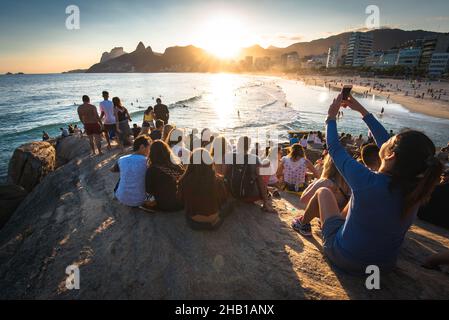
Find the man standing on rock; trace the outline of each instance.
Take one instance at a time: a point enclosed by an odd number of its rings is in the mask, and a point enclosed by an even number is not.
[[[78,107],[78,113],[80,121],[84,124],[85,131],[89,138],[90,145],[92,150],[92,154],[95,155],[95,145],[98,149],[99,155],[103,155],[101,148],[101,137],[102,131],[101,120],[98,114],[96,107],[90,104],[90,98],[86,95],[82,97],[83,104]],[[95,144],[94,143],[95,139]]]
[[[104,117],[104,131],[109,151],[111,148],[110,140],[115,136],[116,122],[113,103],[109,99],[109,94],[107,91],[103,91],[102,94],[104,100],[99,104],[100,112],[101,112],[100,117],[102,121]]]
[[[165,123],[163,124],[168,124],[169,122],[169,112],[168,107],[164,104],[162,104],[162,102],[160,98],[157,98],[156,102],[158,103],[154,106],[154,111],[156,120],[161,120]]]

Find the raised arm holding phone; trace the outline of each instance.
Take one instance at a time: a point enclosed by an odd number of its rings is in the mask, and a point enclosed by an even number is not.
[[[418,207],[427,201],[437,183],[442,170],[442,165],[435,156],[435,147],[432,141],[423,133],[411,130],[403,132],[391,138],[383,126],[350,94],[343,100],[343,91],[334,100],[329,109],[326,121],[327,129],[327,141],[329,153],[338,169],[352,190],[347,217],[340,211],[333,192],[326,188],[320,188],[311,199],[303,216],[293,222],[295,230],[306,237],[311,235],[310,221],[316,218],[321,218],[324,253],[334,265],[350,273],[363,274],[368,265],[376,265],[384,271],[389,271],[393,269],[406,233],[415,218]],[[374,172],[352,158],[339,142],[336,119],[341,107],[349,108],[360,113],[373,135],[380,150],[381,166],[378,172]]]

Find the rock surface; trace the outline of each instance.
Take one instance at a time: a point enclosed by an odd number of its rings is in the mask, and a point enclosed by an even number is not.
[[[63,165],[80,156],[87,154],[91,152],[90,145],[86,136],[82,138],[78,136],[70,136],[60,140],[56,145],[56,158],[58,167]]]
[[[292,206],[297,200],[286,194],[284,199],[274,201],[279,214],[266,214],[254,205],[239,204],[217,232],[197,232],[188,228],[182,212],[149,214],[139,210],[124,207],[114,200],[112,191],[118,176],[109,171],[119,156],[117,150],[100,157],[87,157],[72,161],[51,173],[33,190],[0,233],[0,299],[186,299],[446,299],[449,295],[448,274],[424,269],[419,266],[428,255],[449,249],[449,232],[423,223],[414,226],[408,234],[395,272],[381,277],[381,290],[368,291],[365,287],[365,279],[355,278],[334,271],[322,254],[322,245],[316,221],[312,240],[303,238],[289,228],[290,221],[300,212]],[[66,267],[74,264],[80,267],[80,290],[66,290]]]
[[[115,47],[109,52],[105,52],[103,53],[101,58],[100,63],[103,63],[121,56],[125,54],[127,54],[126,53],[123,48],[124,47]]]
[[[56,152],[54,147],[48,142],[32,142],[21,146],[15,150],[9,163],[8,172],[8,183],[23,186],[27,191],[31,191],[46,175],[54,170],[56,165]]]
[[[20,204],[25,198],[28,193],[23,187],[15,185],[0,185],[0,230],[10,218],[14,212]]]

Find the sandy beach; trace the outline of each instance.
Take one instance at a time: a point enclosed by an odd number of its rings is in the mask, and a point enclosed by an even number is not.
[[[345,84],[352,84],[355,92],[362,94],[366,92],[387,98],[391,101],[400,104],[412,112],[420,113],[435,117],[449,119],[449,83],[445,82],[413,82],[409,80],[382,79],[354,77],[316,76],[299,76],[295,79],[302,81],[307,85],[326,86],[331,86],[332,88],[339,89]],[[430,94],[429,89],[433,90],[435,99]],[[424,98],[417,98],[417,96],[422,96],[424,93]]]

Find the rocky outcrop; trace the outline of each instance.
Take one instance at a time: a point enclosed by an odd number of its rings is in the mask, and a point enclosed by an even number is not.
[[[25,198],[28,193],[24,188],[16,185],[0,185],[0,230],[4,226],[9,219],[20,204]]]
[[[104,52],[102,55],[100,62],[101,63],[103,63],[121,56],[125,54],[127,54],[126,53],[123,48],[124,47],[115,47],[108,53],[109,52]]]
[[[28,192],[32,191],[42,180],[46,176],[58,167],[62,166],[75,159],[90,152],[90,147],[87,137],[82,138],[78,136],[71,136],[64,138],[60,138],[46,142],[34,142],[23,145],[16,149],[9,163],[8,180],[10,184],[4,185],[0,185],[0,230],[13,214],[16,209],[25,198]]]
[[[122,206],[112,196],[118,176],[109,170],[120,156],[118,149],[99,157],[83,157],[70,162],[47,176],[24,201],[9,222],[0,232],[0,299],[209,299],[446,299],[449,295],[448,274],[421,268],[420,264],[431,254],[449,249],[449,232],[423,223],[416,225],[409,231],[395,273],[381,276],[381,290],[367,291],[364,279],[350,277],[332,268],[323,256],[319,228],[314,221],[314,238],[303,239],[288,226],[300,210],[294,207],[298,199],[287,194],[275,202],[277,214],[265,214],[255,205],[239,204],[217,232],[195,232],[188,228],[182,212],[150,214],[139,210]],[[74,264],[80,269],[80,290],[66,290],[66,267]]]
[[[122,55],[116,58],[100,63],[94,65],[87,71],[88,73],[103,72],[153,72],[160,71],[164,65],[162,57],[155,55],[150,47],[146,48],[144,44],[141,41],[136,48],[134,52],[127,54]]]
[[[49,173],[55,169],[56,163],[56,152],[54,147],[49,142],[32,142],[21,146],[15,150],[11,159],[10,160],[8,170],[8,183],[22,186],[25,190],[30,191]]]
[[[76,158],[89,153],[91,151],[89,142],[86,137],[82,138],[74,135],[75,136],[70,136],[59,140],[56,146],[56,154],[57,166],[59,167],[67,163]]]

